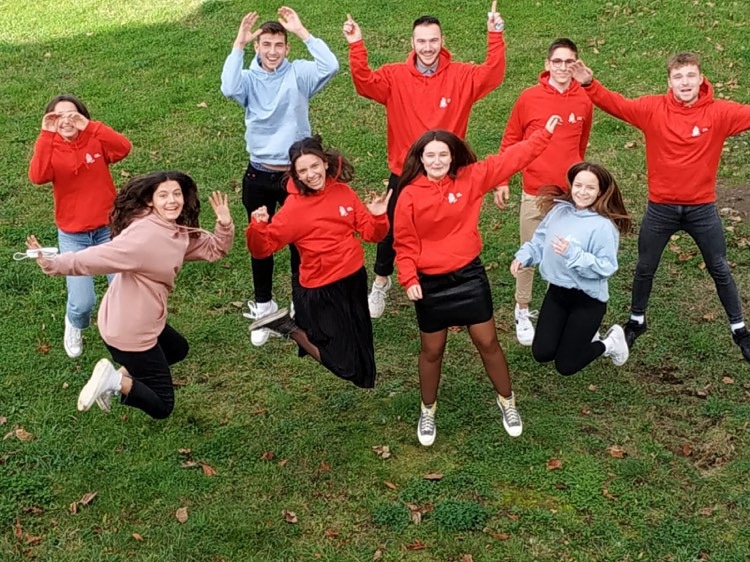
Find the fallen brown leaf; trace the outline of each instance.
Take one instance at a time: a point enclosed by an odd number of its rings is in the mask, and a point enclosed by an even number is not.
[[[692,446],[688,443],[686,442],[678,449],[677,454],[681,456],[688,457],[692,455],[693,454],[693,450]]]
[[[28,533],[26,533],[24,541],[26,545],[33,546],[38,544],[42,541],[42,537],[41,536],[37,536],[31,535]]]
[[[90,504],[95,498],[97,496],[97,492],[88,492],[83,496],[79,502],[82,506],[86,506]]]
[[[212,477],[216,475],[216,470],[209,465],[204,463],[200,463],[200,465],[205,476]]]
[[[588,386],[588,390],[593,392],[597,390],[598,389],[597,385],[591,384]]]
[[[374,553],[372,558],[373,562],[378,562],[376,561],[382,560],[381,559],[383,555],[383,551],[379,547]],[[385,182],[386,184],[387,186],[387,182]]]
[[[287,464],[289,459],[282,459],[282,460],[277,463],[277,464],[279,467],[283,467]]]
[[[46,355],[50,352],[51,347],[49,342],[45,342],[36,348],[36,352],[41,354]]]
[[[623,458],[626,454],[625,452],[620,446],[616,445],[613,445],[606,449],[612,458]]]
[[[614,500],[616,499],[616,496],[610,493],[607,487],[604,487],[602,492],[603,496],[607,498],[607,499]]]
[[[335,538],[339,536],[339,533],[334,529],[327,529],[324,533],[324,537],[327,538]]]
[[[275,458],[275,454],[271,451],[266,451],[261,455],[260,460],[264,460],[269,461],[274,459]]]
[[[444,474],[435,472],[424,474],[423,479],[431,481],[438,481],[442,479]]]
[[[555,458],[551,458],[547,461],[546,468],[548,471],[560,469],[562,468],[562,461],[559,459]]]
[[[406,545],[405,544],[405,549],[414,551],[418,550],[422,550],[426,548],[426,544],[421,541],[417,539],[413,543]]]
[[[265,414],[267,411],[266,407],[261,409],[259,409],[252,412],[251,415],[258,415]]]
[[[474,562],[473,556],[470,554],[463,554],[461,558],[461,562]]]
[[[396,485],[393,483],[389,481],[384,481],[385,486],[393,490],[397,490],[398,489]]]
[[[185,455],[190,455],[192,454],[192,450],[188,448],[181,448],[177,450],[178,454]]]
[[[510,539],[510,535],[506,533],[503,533],[494,531],[487,527],[483,528],[483,532],[498,540],[503,541]]]
[[[286,510],[283,510],[282,513],[284,520],[288,523],[293,524],[297,524],[298,522],[298,518],[295,512],[290,511]]]
[[[3,416],[0,416],[0,425],[5,425],[3,424],[7,423],[7,417]]]
[[[702,516],[706,517],[710,517],[713,515],[714,511],[715,510],[711,507],[705,507],[700,509],[698,513]]]
[[[176,518],[178,522],[182,524],[186,522],[188,519],[188,511],[187,507],[181,507],[176,510],[175,515]]]
[[[377,445],[372,447],[373,452],[382,458],[387,459],[391,457],[390,449],[388,445]]]
[[[591,412],[589,408],[585,406],[580,409],[581,416],[582,415],[587,416],[591,414]]]
[[[206,102],[204,101],[203,101],[199,103],[198,102],[197,107],[202,108],[207,108],[208,106]]]
[[[728,376],[724,376],[722,379],[722,383],[726,384],[727,385],[731,385],[735,383],[734,379]]]
[[[322,460],[317,470],[321,473],[330,472],[331,468],[329,464]]]
[[[141,542],[144,540],[142,536],[138,533],[134,533],[130,536],[137,541]]]
[[[16,522],[14,526],[14,535],[17,541],[21,541],[23,537],[24,532],[20,522],[20,517],[17,517]]]

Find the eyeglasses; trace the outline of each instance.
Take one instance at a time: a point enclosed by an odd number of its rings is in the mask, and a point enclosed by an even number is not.
[[[575,59],[561,59],[555,58],[557,59],[550,59],[549,61],[552,67],[556,69],[561,68],[564,64],[566,68],[572,65],[575,61]]]

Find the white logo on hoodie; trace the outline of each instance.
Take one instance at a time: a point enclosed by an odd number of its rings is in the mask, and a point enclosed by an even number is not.
[[[439,106],[441,108],[447,108],[448,104],[451,102],[451,98],[448,98],[442,97]]]
[[[693,130],[692,131],[692,137],[696,137],[700,136],[701,132],[700,128],[698,126],[694,126]]]
[[[93,164],[95,161],[94,157],[91,156],[91,154],[87,153],[86,152],[85,159],[86,164]]]
[[[458,194],[450,193],[448,195],[448,203],[453,204],[457,203],[459,198],[462,197],[462,193],[456,193]]]
[[[568,118],[568,122],[571,123],[576,123],[577,119],[575,113],[571,112]]]
[[[345,217],[348,216],[349,212],[353,211],[353,207],[349,207],[339,206],[339,213],[341,217]]]

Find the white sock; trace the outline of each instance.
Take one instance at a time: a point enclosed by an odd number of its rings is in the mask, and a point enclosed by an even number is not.
[[[630,319],[640,324],[643,324],[645,320],[645,315],[641,314],[642,315],[632,315],[631,313]]]
[[[745,323],[746,322],[742,321],[741,322],[735,323],[730,324],[730,328],[733,333],[743,328],[745,328]]]
[[[261,302],[256,302],[256,307],[259,315],[264,315],[271,311],[273,301],[271,299],[271,301],[260,303]]]

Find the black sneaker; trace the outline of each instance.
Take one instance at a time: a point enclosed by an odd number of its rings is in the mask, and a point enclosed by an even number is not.
[[[745,326],[731,333],[734,341],[740,348],[743,356],[746,361],[750,362],[750,334]]]
[[[641,323],[631,319],[629,319],[624,327],[625,338],[629,349],[633,347],[635,340],[647,330],[647,324],[645,321]]]
[[[262,328],[266,328],[275,332],[285,337],[289,337],[293,332],[299,329],[290,316],[289,312],[285,307],[275,312],[268,315],[264,316],[252,323],[249,327],[250,332]]]

